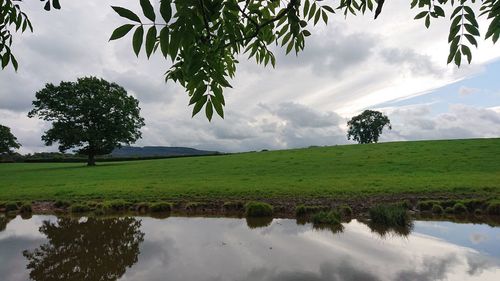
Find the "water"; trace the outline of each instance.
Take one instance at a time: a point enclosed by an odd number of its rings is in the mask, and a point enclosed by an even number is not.
[[[500,280],[500,228],[477,224],[459,224],[448,222],[416,221],[410,234],[406,231],[388,231],[378,229],[379,233],[373,231],[365,224],[355,220],[344,224],[343,229],[315,229],[309,224],[298,225],[295,220],[281,219],[248,222],[244,219],[218,218],[191,218],[173,217],[162,219],[139,217],[104,219],[82,218],[78,219],[58,218],[51,216],[34,216],[26,221],[19,217],[10,221],[6,227],[0,220],[0,280],[10,281],[29,280],[107,280],[255,280],[260,281],[293,280]]]

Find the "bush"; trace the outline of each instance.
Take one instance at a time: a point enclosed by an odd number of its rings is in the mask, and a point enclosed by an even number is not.
[[[150,204],[146,202],[142,202],[135,205],[135,211],[140,212],[147,212],[150,208]]]
[[[302,216],[310,214],[313,214],[318,212],[327,210],[329,208],[325,206],[311,206],[300,204],[302,205],[298,205],[295,210],[296,216]]]
[[[245,206],[245,213],[247,217],[261,217],[272,216],[273,212],[273,207],[269,204],[262,202],[248,202]]]
[[[417,207],[420,211],[431,211],[433,206],[436,204],[440,205],[440,202],[433,200],[425,200],[427,201],[422,201],[418,202]]]
[[[475,209],[477,210],[474,210],[474,215],[479,216],[483,214],[483,210],[479,209]]]
[[[228,201],[230,202],[225,202],[223,205],[223,209],[226,211],[240,211],[244,209],[244,203],[240,201]]]
[[[335,211],[330,211],[328,212],[324,211],[320,211],[312,216],[312,221],[314,225],[333,225],[340,224],[341,222],[341,217],[339,213]]]
[[[75,203],[70,206],[70,212],[75,213],[81,213],[90,211],[90,207],[88,205],[80,203]]]
[[[5,211],[8,212],[12,211],[16,211],[18,210],[18,206],[17,203],[13,202],[9,202],[5,203]]]
[[[467,209],[467,208],[464,204],[459,202],[460,203],[455,203],[455,205],[453,207],[453,212],[456,214],[464,214],[468,212]]]
[[[410,220],[408,215],[406,209],[401,206],[397,205],[379,205],[374,207],[369,210],[370,217],[373,223],[382,225],[390,227],[398,227],[396,226],[404,227],[410,224]]]
[[[351,207],[347,205],[341,205],[338,209],[340,213],[343,217],[351,217],[353,215],[353,211]]]
[[[132,204],[124,200],[118,199],[114,200],[113,200],[105,202],[103,205],[106,208],[111,209],[115,211],[123,211],[128,209],[131,205]]]
[[[58,208],[62,208],[63,209],[67,208],[72,204],[68,201],[60,200],[58,200],[54,203],[54,207]]]
[[[167,202],[158,202],[156,203],[152,203],[150,206],[151,213],[152,212],[170,212],[172,208],[172,204]]]
[[[445,209],[445,213],[450,214],[454,213],[454,211],[452,207],[446,207]]]
[[[440,214],[444,213],[444,210],[442,206],[438,204],[434,204],[432,208],[432,213],[436,214]]]
[[[23,203],[25,204],[21,205],[20,210],[21,213],[30,213],[32,212],[32,208],[31,203]]]
[[[486,211],[487,209],[488,214],[493,215],[500,215],[500,200],[489,201]]]

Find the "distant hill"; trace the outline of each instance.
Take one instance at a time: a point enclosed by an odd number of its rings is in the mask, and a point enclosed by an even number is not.
[[[203,155],[207,155],[220,154],[220,152],[214,151],[208,151],[185,147],[175,147],[153,146],[138,147],[130,146],[126,146],[124,147],[115,149],[111,154],[112,157],[148,157],[171,156],[182,156]]]

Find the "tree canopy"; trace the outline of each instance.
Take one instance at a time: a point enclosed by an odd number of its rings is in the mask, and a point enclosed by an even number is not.
[[[347,137],[356,141],[363,144],[370,143],[377,143],[379,138],[382,133],[383,128],[387,126],[390,129],[392,129],[389,118],[381,112],[370,110],[365,110],[360,114],[354,117],[347,123],[348,127],[348,133]]]
[[[193,106],[193,116],[205,108],[206,117],[211,121],[214,111],[222,117],[224,116],[223,108],[225,104],[223,90],[231,86],[230,81],[236,74],[237,56],[244,53],[260,64],[275,66],[276,59],[269,47],[276,44],[286,49],[286,53],[294,52],[298,53],[305,48],[306,37],[311,35],[310,26],[315,25],[322,21],[326,24],[332,14],[341,14],[346,17],[373,12],[375,19],[381,13],[385,0],[290,0],[286,1],[274,0],[160,0],[156,10],[149,0],[138,0],[143,11],[135,12],[123,7],[112,7],[116,13],[130,22],[115,29],[109,40],[120,39],[133,30],[132,41],[132,48],[137,56],[143,48],[148,58],[159,49],[165,58],[170,58],[172,63],[164,79],[179,82],[186,90],[190,98],[189,104]],[[450,47],[447,61],[460,66],[464,56],[470,64],[472,57],[471,47],[477,47],[480,36],[478,17],[483,15],[489,23],[484,39],[491,39],[495,44],[500,36],[500,0],[409,0],[411,8],[419,10],[414,19],[423,21],[425,27],[429,28],[432,20],[447,17],[446,11],[452,11],[449,15],[450,25],[448,40]],[[0,54],[3,68],[11,62],[17,70],[17,62],[11,51],[12,37],[10,29],[32,30],[31,24],[15,0],[0,0]],[[41,0],[46,2],[45,9],[60,8],[59,0]],[[140,19],[139,14],[143,14],[146,20]]]
[[[77,148],[77,152],[88,156],[88,165],[95,165],[94,155],[110,154],[115,147],[120,147],[122,143],[131,144],[141,137],[140,129],[144,124],[144,120],[140,115],[140,110],[137,99],[128,95],[124,88],[114,83],[110,83],[104,80],[93,77],[79,78],[77,82],[62,82],[58,85],[48,84],[41,90],[36,93],[36,99],[33,103],[33,110],[29,111],[28,117],[38,116],[43,120],[52,122],[52,127],[41,137],[46,145],[59,144],[59,150],[63,152],[71,148]]]
[[[19,143],[16,138],[11,132],[10,128],[2,125],[0,125],[0,154],[5,154],[5,153],[9,154],[13,152],[12,149],[19,149],[21,145]]]

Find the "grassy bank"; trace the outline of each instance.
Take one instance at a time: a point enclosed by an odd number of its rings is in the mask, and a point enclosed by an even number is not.
[[[152,201],[162,199],[169,199],[296,198],[352,197],[391,194],[467,194],[496,197],[500,194],[500,139],[478,139],[471,140],[429,141],[319,147],[293,150],[246,153],[212,157],[183,158],[141,161],[102,163],[95,167],[86,167],[79,163],[36,163],[0,164],[0,201],[17,200],[56,200],[123,199],[137,201]]]

